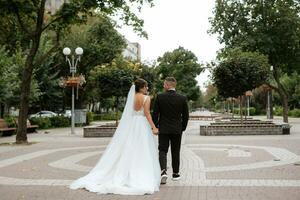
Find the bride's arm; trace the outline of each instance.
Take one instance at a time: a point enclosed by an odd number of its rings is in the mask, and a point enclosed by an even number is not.
[[[152,129],[152,131],[154,134],[158,134],[158,130],[155,125],[152,119],[150,112],[150,97],[147,97],[146,101],[144,105],[144,112],[145,116],[147,119]]]

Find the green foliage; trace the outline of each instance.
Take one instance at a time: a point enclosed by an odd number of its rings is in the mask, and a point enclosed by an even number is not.
[[[49,1],[43,0],[38,1],[34,0],[15,0],[13,1],[0,1],[0,22],[4,22],[4,26],[0,30],[1,34],[0,45],[4,45],[8,41],[14,42],[15,44],[9,46],[14,53],[14,46],[21,45],[21,47],[26,53],[25,63],[22,70],[22,74],[20,96],[20,118],[22,118],[22,124],[18,128],[16,139],[18,143],[23,143],[27,141],[25,122],[28,112],[31,81],[34,69],[42,64],[58,49],[62,32],[67,30],[71,25],[86,22],[89,15],[99,12],[104,15],[113,15],[118,14],[124,23],[130,25],[143,36],[147,34],[142,30],[143,20],[139,19],[135,13],[133,13],[131,5],[136,6],[139,8],[145,3],[152,3],[152,0],[133,0],[129,2],[122,0],[93,0],[87,1],[81,0],[63,1],[62,5],[55,13],[49,14],[45,8]],[[41,54],[39,50],[41,38],[45,32],[49,32],[54,44],[48,51]]]
[[[90,112],[87,112],[87,119],[86,124],[89,125],[93,120],[94,122],[94,113]]]
[[[0,46],[0,72],[1,70],[0,79],[0,102],[4,103],[11,106],[15,106],[18,105],[20,90],[20,78],[21,76],[20,72],[22,71],[25,60],[25,55],[20,48],[17,49],[15,53],[11,55],[5,48],[4,46]],[[36,81],[31,82],[31,87],[32,89],[30,95],[30,100],[32,100],[36,99],[39,95],[38,86]]]
[[[30,43],[31,31],[34,30],[39,16],[39,12],[44,11],[41,16],[44,16],[43,26],[43,30],[60,31],[69,27],[69,25],[86,22],[88,16],[99,13],[112,16],[118,14],[117,16],[121,19],[120,22],[131,26],[141,36],[147,37],[147,33],[143,29],[143,20],[137,17],[137,16],[132,10],[138,7],[140,11],[143,4],[148,4],[153,5],[151,0],[134,0],[129,2],[122,0],[112,0],[108,1],[104,0],[91,0],[87,1],[81,0],[73,0],[63,4],[55,14],[50,14],[44,10],[43,3],[44,5],[46,0],[36,1],[30,0],[24,1],[22,0],[16,0],[12,1],[0,1],[0,21],[2,26],[0,28],[0,44],[9,44],[9,49],[12,50],[19,44],[23,47],[29,47]],[[49,0],[45,3],[48,4]]]
[[[266,115],[266,108],[259,105],[256,105],[255,110],[255,115]]]
[[[194,53],[182,47],[180,47],[170,52],[166,52],[163,56],[158,58],[158,66],[156,67],[156,71],[158,78],[156,87],[158,91],[162,91],[163,82],[166,77],[171,76],[175,77],[178,83],[176,90],[184,94],[185,94],[189,100],[195,101],[199,98],[200,94],[200,89],[195,78],[201,73],[202,69],[202,65],[198,63],[198,60]]]
[[[124,102],[122,101],[127,95],[128,91],[136,77],[137,72],[135,70],[134,65],[131,61],[126,60],[122,57],[118,57],[110,64],[100,66],[96,66],[91,72],[89,78],[90,83],[90,87],[95,87],[100,97],[99,99],[106,99],[113,98],[114,102],[114,107],[118,112],[122,106]]]
[[[8,116],[4,116],[4,119],[8,126],[9,127],[17,127],[16,121],[14,117],[12,116],[6,115]]]
[[[39,129],[47,129],[51,128],[66,127],[70,126],[71,123],[69,118],[62,116],[55,116],[50,118],[48,117],[35,117],[30,119],[31,124],[34,125],[38,125],[39,127]]]
[[[71,122],[71,119],[67,117],[61,116],[55,116],[50,118],[49,118],[51,123],[51,127],[56,127],[54,128],[62,127],[66,127],[70,126]]]
[[[244,0],[246,1],[234,0],[217,0],[214,9],[214,16],[210,20],[212,27],[209,32],[219,34],[219,41],[225,44],[225,48],[231,48],[240,47],[245,51],[258,51],[263,54],[268,56],[270,64],[274,66],[275,70],[280,69],[284,72],[292,72],[295,70],[300,70],[299,66],[300,60],[300,47],[299,43],[300,37],[300,18],[299,14],[300,10],[300,5],[299,1],[280,1],[274,0],[262,1]]]
[[[56,52],[51,55],[40,65],[35,68],[33,72],[33,78],[32,80],[35,85],[31,87],[31,92],[35,94],[34,98],[32,97],[30,102],[31,110],[53,110],[57,111],[62,106],[63,98],[63,90],[58,86],[59,74],[60,70],[56,66],[60,64],[56,61],[56,56],[61,52]],[[39,50],[38,55],[39,56],[45,53],[50,50],[53,44],[49,35],[44,34],[41,38]]]
[[[280,106],[276,106],[275,108],[274,115],[278,116],[282,115],[283,111],[283,108]]]
[[[110,113],[95,114],[94,117],[94,121],[102,121],[115,120],[117,119],[116,116],[116,112],[108,112]],[[121,117],[122,113],[119,112],[118,114],[118,121]]]
[[[128,62],[120,57],[116,58],[111,64],[99,66],[96,66],[95,69],[91,71],[91,81],[95,83],[97,88],[99,88],[100,95],[104,98],[115,97],[119,98],[121,97],[125,97],[135,78],[133,69],[129,67]]]
[[[140,70],[138,70],[137,76],[141,78],[142,78],[148,82],[148,90],[150,93],[154,95],[155,91],[154,89],[157,77],[156,71],[155,71],[154,67],[150,67],[145,64],[142,64]]]
[[[214,11],[213,10],[214,16],[210,19],[211,27],[210,32],[219,35],[219,41],[225,45],[224,50],[238,47],[245,51],[256,51],[267,56],[269,64],[274,67],[273,74],[276,85],[272,84],[279,94],[283,108],[283,121],[288,123],[288,94],[285,88],[280,81],[280,77],[285,74],[290,74],[296,71],[299,73],[300,69],[299,65],[300,61],[300,14],[300,2],[290,0],[286,1],[268,0],[257,1],[249,0],[216,0]]]
[[[195,109],[203,107],[204,103],[204,97],[202,92],[200,89],[199,96],[198,100],[194,101],[195,102],[190,102],[189,108],[191,108],[193,110],[197,110]]]
[[[210,109],[214,107],[215,107],[215,102],[216,104],[215,100],[217,99],[218,94],[217,89],[212,83],[208,83],[206,87],[206,90],[203,97],[203,103],[206,108]]]
[[[251,90],[261,85],[267,81],[269,72],[269,68],[268,61],[266,57],[256,52],[243,52],[238,49],[234,49],[225,53],[228,55],[223,54],[223,58],[219,64],[213,71],[213,79],[214,83],[218,89],[218,93],[225,98],[232,97],[237,97],[244,94],[246,91]]]
[[[281,79],[282,84],[283,84],[286,89],[286,90],[289,95],[289,104],[290,108],[300,108],[300,75],[296,72],[295,72],[290,75],[285,74]]]
[[[300,109],[294,109],[289,111],[289,116],[296,117],[300,117]]]
[[[119,55],[126,46],[124,39],[117,31],[111,19],[105,16],[98,14],[93,17],[89,17],[87,23],[79,26],[77,25],[72,25],[70,32],[66,33],[63,37],[63,46],[70,47],[73,51],[79,46],[84,49],[84,57],[79,64],[78,71],[88,77],[88,74],[95,66],[110,62]],[[61,64],[62,70],[65,70],[66,74],[69,74],[69,69],[62,65]],[[62,64],[65,64],[65,59],[61,60]]]
[[[253,116],[259,114],[255,111],[257,110],[253,107],[251,107],[250,106],[249,111],[250,116]],[[234,108],[234,114],[239,114],[240,113],[240,109],[238,108]],[[243,108],[243,113],[246,113],[247,115],[247,108]]]
[[[289,116],[292,117],[300,117],[300,109],[296,108],[295,109],[289,110]],[[277,116],[278,116],[282,115],[283,109],[281,106],[277,106],[276,105],[274,114]]]
[[[38,117],[40,118],[32,118],[30,119],[30,123],[33,125],[38,125],[39,127],[39,129],[47,129],[52,127],[50,118],[44,118]]]
[[[9,89],[7,86],[10,84],[7,74],[9,74],[10,67],[13,65],[13,61],[11,57],[8,54],[4,47],[0,47],[0,72],[1,70],[0,77],[0,102],[6,102],[7,95],[10,93]]]

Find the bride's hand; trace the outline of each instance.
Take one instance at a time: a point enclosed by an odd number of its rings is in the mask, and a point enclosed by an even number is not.
[[[152,132],[154,135],[158,135],[159,131],[155,126],[153,129],[152,127]]]

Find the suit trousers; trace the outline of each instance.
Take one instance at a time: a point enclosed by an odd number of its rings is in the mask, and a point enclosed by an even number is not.
[[[172,164],[173,173],[179,173],[180,159],[180,151],[182,134],[159,134],[159,148],[158,146],[159,152],[159,159],[161,170],[167,170],[167,155],[169,147],[170,143],[171,144],[171,148]]]

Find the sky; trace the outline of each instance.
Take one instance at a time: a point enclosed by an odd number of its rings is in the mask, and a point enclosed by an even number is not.
[[[209,30],[210,26],[208,18],[213,16],[212,11],[214,6],[215,0],[154,0],[155,6],[151,8],[147,5],[143,6],[142,12],[138,14],[144,21],[144,29],[148,34],[148,40],[144,38],[140,38],[137,34],[132,31],[132,28],[124,26],[118,31],[130,41],[140,43],[141,47],[141,51],[142,61],[153,61],[166,52],[171,51],[181,46],[193,52],[197,56],[199,63],[205,63],[215,59],[217,51],[221,48],[216,35],[210,35],[206,32]],[[196,78],[200,87],[204,90],[204,84],[209,78],[209,72],[203,72]]]

